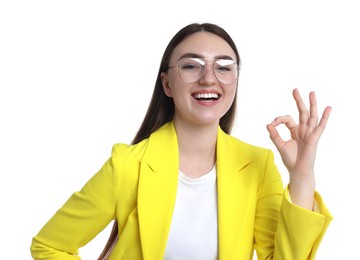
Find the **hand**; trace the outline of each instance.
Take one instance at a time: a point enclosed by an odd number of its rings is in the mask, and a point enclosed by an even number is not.
[[[317,144],[325,128],[331,111],[331,107],[326,107],[319,122],[318,121],[318,117],[316,97],[314,92],[310,92],[309,96],[310,106],[310,110],[307,109],[302,99],[298,90],[294,88],[293,95],[296,102],[299,113],[299,122],[298,126],[290,116],[282,116],[278,117],[270,124],[267,127],[270,137],[280,154],[283,162],[290,174],[290,185],[289,187],[292,200],[293,200],[293,194],[296,198],[298,193],[292,193],[292,189],[295,192],[311,192],[307,194],[310,196],[312,190],[313,194],[315,184],[314,175],[314,168]],[[279,134],[276,127],[283,124],[289,129],[291,136],[290,140],[284,141]],[[306,195],[305,193],[300,196]]]

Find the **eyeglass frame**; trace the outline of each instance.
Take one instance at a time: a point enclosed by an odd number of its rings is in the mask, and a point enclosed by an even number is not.
[[[222,84],[226,85],[230,85],[234,83],[238,80],[240,68],[239,64],[237,62],[230,58],[219,58],[210,60],[206,60],[199,57],[183,57],[177,61],[176,65],[172,66],[168,66],[166,70],[164,71],[168,71],[168,70],[173,68],[177,68],[179,77],[184,83],[188,84],[192,84],[198,81],[203,77],[206,65],[212,65],[212,70],[217,81]],[[220,60],[227,60],[232,61],[234,62],[236,66],[235,71],[236,69],[237,73],[236,77],[233,82],[229,83],[224,83],[218,79],[217,74],[216,75],[214,64]],[[198,79],[193,82],[187,82],[182,79],[179,69],[182,60],[186,59],[192,59],[199,63],[201,67],[201,75]],[[199,62],[197,60],[203,61],[205,65],[203,65]],[[208,62],[213,62],[211,63]]]

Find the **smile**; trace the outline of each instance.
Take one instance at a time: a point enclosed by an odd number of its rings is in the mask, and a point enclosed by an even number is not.
[[[219,99],[220,95],[216,93],[197,93],[192,95],[193,97],[194,98],[199,101],[203,101],[208,102],[215,101]]]

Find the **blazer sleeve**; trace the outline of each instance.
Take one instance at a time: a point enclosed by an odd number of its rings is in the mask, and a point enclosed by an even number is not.
[[[289,196],[288,187],[283,188],[280,175],[274,161],[273,153],[270,150],[266,161],[262,178],[257,206],[255,224],[255,248],[259,260],[271,259],[276,260],[303,260],[315,259],[316,252],[328,226],[332,219],[332,217],[322,199],[316,191],[314,200],[315,199],[319,207],[319,212],[314,212],[298,206],[292,203]]]
[[[286,187],[282,202],[277,230],[275,237],[275,255],[274,259],[307,259],[311,260],[315,259],[317,250],[318,250],[320,243],[330,223],[333,218],[318,192],[315,193],[315,199],[318,205],[319,212],[314,212],[296,205],[290,202],[289,197],[288,187]]]
[[[71,197],[65,203],[43,227],[33,239],[30,250],[31,254],[34,259],[64,260],[69,259],[82,259],[78,256],[78,249],[86,244],[95,237],[98,233],[104,229],[115,216],[115,211],[118,191],[119,177],[116,173],[116,165],[114,164],[115,150],[113,148],[112,156],[103,166],[83,187],[80,191],[73,193]]]

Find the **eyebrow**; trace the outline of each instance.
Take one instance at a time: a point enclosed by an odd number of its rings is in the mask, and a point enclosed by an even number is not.
[[[205,60],[204,59],[205,57],[201,55],[194,53],[186,53],[182,55],[178,60],[180,60],[184,58],[197,58]],[[214,57],[215,60],[222,59],[230,60],[234,60],[231,56],[225,55],[219,55]]]

